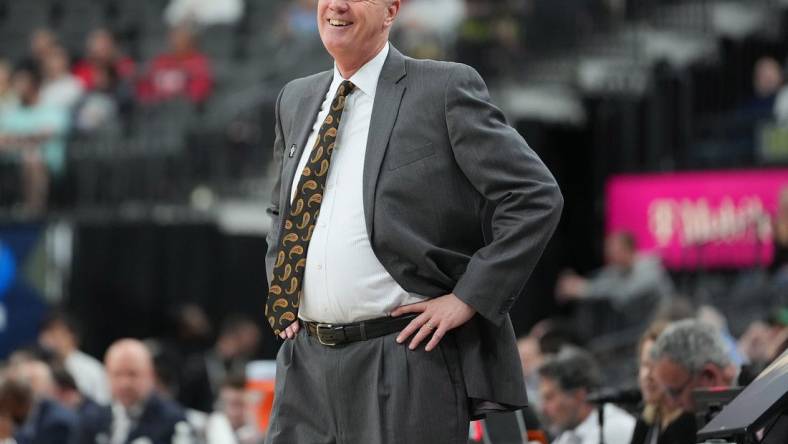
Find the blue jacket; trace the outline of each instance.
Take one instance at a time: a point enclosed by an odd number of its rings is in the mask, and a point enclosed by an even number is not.
[[[27,420],[14,436],[18,444],[64,444],[71,443],[77,428],[77,415],[54,400],[43,399],[36,404]]]

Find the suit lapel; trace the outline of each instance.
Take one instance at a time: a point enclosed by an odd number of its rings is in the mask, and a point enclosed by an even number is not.
[[[333,71],[327,71],[314,82],[310,91],[300,99],[294,115],[297,121],[293,123],[294,138],[287,141],[291,144],[285,147],[284,159],[285,165],[283,170],[285,187],[281,190],[285,205],[285,215],[289,211],[291,192],[295,171],[300,160],[312,128],[318,115],[320,106],[325,98],[327,92],[333,78]],[[288,156],[292,145],[295,145],[295,151],[292,157]]]
[[[389,54],[381,72],[371,115],[370,126],[366,150],[363,175],[363,195],[365,219],[370,240],[372,240],[373,232],[374,198],[381,167],[392,131],[398,115],[402,98],[406,89],[405,82],[401,81],[406,75],[405,57],[391,45]]]
[[[156,402],[154,396],[151,396],[145,403],[142,411],[137,419],[130,419],[132,422],[131,428],[126,439],[126,444],[131,444],[137,439],[146,437],[150,432],[147,426],[156,420],[155,414]]]

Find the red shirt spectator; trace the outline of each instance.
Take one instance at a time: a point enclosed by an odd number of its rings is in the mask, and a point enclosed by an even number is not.
[[[184,27],[177,27],[172,30],[170,36],[171,51],[158,56],[151,62],[149,70],[143,77],[138,85],[137,91],[140,101],[150,103],[180,97],[186,97],[195,103],[202,103],[211,94],[213,86],[213,78],[208,58],[200,52],[195,46],[192,34]]]
[[[86,58],[77,63],[73,70],[74,75],[79,78],[86,90],[91,90],[95,89],[97,72],[104,66],[111,66],[115,71],[119,80],[130,80],[134,74],[135,70],[135,63],[131,58],[120,53],[117,47],[113,36],[108,30],[102,29],[98,29],[90,34],[87,41]]]
[[[99,64],[85,58],[77,63],[73,70],[74,75],[81,81],[86,90],[91,90],[95,89],[96,85],[95,79],[100,66]],[[133,76],[135,68],[135,63],[129,56],[123,56],[113,63],[114,69],[120,79],[129,79]]]

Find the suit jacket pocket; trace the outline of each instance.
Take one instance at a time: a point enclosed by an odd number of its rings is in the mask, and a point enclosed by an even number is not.
[[[435,153],[432,142],[427,142],[427,143],[419,145],[415,147],[410,147],[402,149],[393,149],[389,148],[387,161],[389,170],[393,170],[407,165],[432,155]]]

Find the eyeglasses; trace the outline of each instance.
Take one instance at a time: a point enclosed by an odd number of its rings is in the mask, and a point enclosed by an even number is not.
[[[678,399],[681,395],[686,389],[694,380],[696,376],[695,374],[690,374],[685,382],[678,387],[671,387],[663,386],[663,389],[666,394],[673,399]]]

